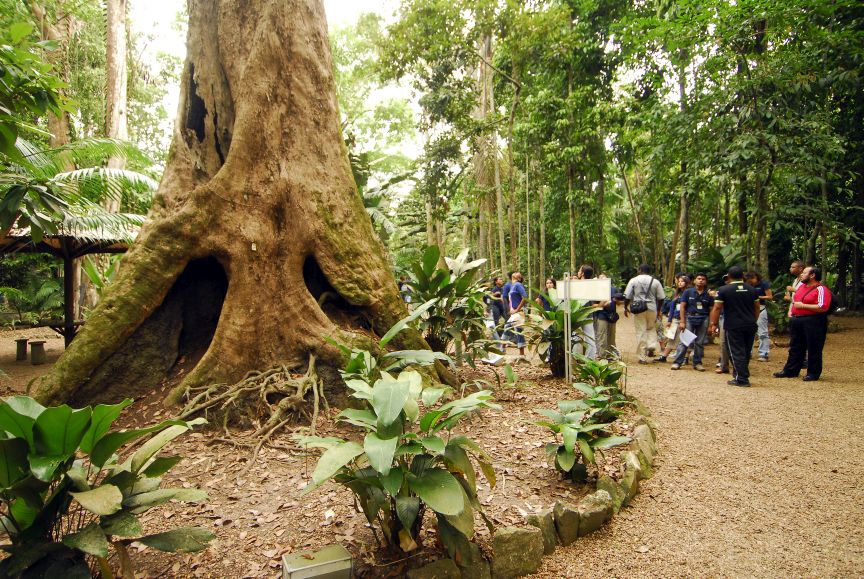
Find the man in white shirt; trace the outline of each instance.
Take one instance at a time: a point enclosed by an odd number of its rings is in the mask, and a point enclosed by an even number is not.
[[[656,323],[662,303],[665,299],[665,294],[662,284],[651,276],[651,267],[645,263],[638,267],[638,275],[629,281],[624,292],[625,302],[625,316],[633,315],[637,346],[637,352],[640,364],[648,364],[653,358],[659,347],[656,330]]]

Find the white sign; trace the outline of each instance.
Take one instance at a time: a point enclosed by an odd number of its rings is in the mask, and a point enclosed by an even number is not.
[[[568,297],[573,300],[594,301],[609,301],[611,298],[611,279],[607,279],[593,278],[595,279],[577,280],[561,280],[556,283],[557,289],[557,295],[561,298]]]

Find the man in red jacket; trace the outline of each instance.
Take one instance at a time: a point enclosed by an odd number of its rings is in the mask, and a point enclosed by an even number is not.
[[[821,283],[822,273],[818,267],[807,266],[801,276],[802,283],[795,291],[790,312],[790,330],[791,338],[787,362],[782,370],[773,374],[778,378],[798,377],[806,356],[807,364],[807,372],[803,379],[805,381],[814,381],[819,379],[822,369],[822,353],[827,333],[829,308],[833,297],[829,289]]]

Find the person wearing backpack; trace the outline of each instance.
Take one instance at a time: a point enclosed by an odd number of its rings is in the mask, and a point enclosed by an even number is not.
[[[625,318],[632,314],[636,333],[637,349],[640,364],[648,364],[660,350],[655,327],[659,314],[659,307],[666,298],[662,284],[651,276],[651,266],[642,263],[637,270],[638,275],[629,281],[624,292],[625,304]]]
[[[813,381],[820,379],[822,368],[822,353],[827,333],[828,323],[828,316],[831,310],[833,296],[829,289],[821,283],[822,275],[821,269],[814,266],[807,266],[801,275],[802,283],[795,291],[790,310],[790,344],[787,361],[783,369],[773,375],[777,378],[794,378],[798,377],[806,357],[808,370],[802,380]]]

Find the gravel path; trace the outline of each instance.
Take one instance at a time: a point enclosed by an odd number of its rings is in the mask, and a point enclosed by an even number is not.
[[[786,349],[774,349],[770,364],[753,363],[752,389],[726,386],[727,376],[711,373],[718,348],[710,346],[705,353],[708,372],[698,373],[689,368],[671,373],[668,363],[643,366],[634,364],[632,323],[622,317],[617,336],[630,365],[630,388],[652,411],[658,430],[660,452],[656,477],[643,483],[641,495],[601,531],[549,556],[537,577],[681,577],[685,576],[738,577],[864,577],[864,319],[840,319],[845,331],[829,335],[822,381],[776,380],[769,375],[785,362]]]

